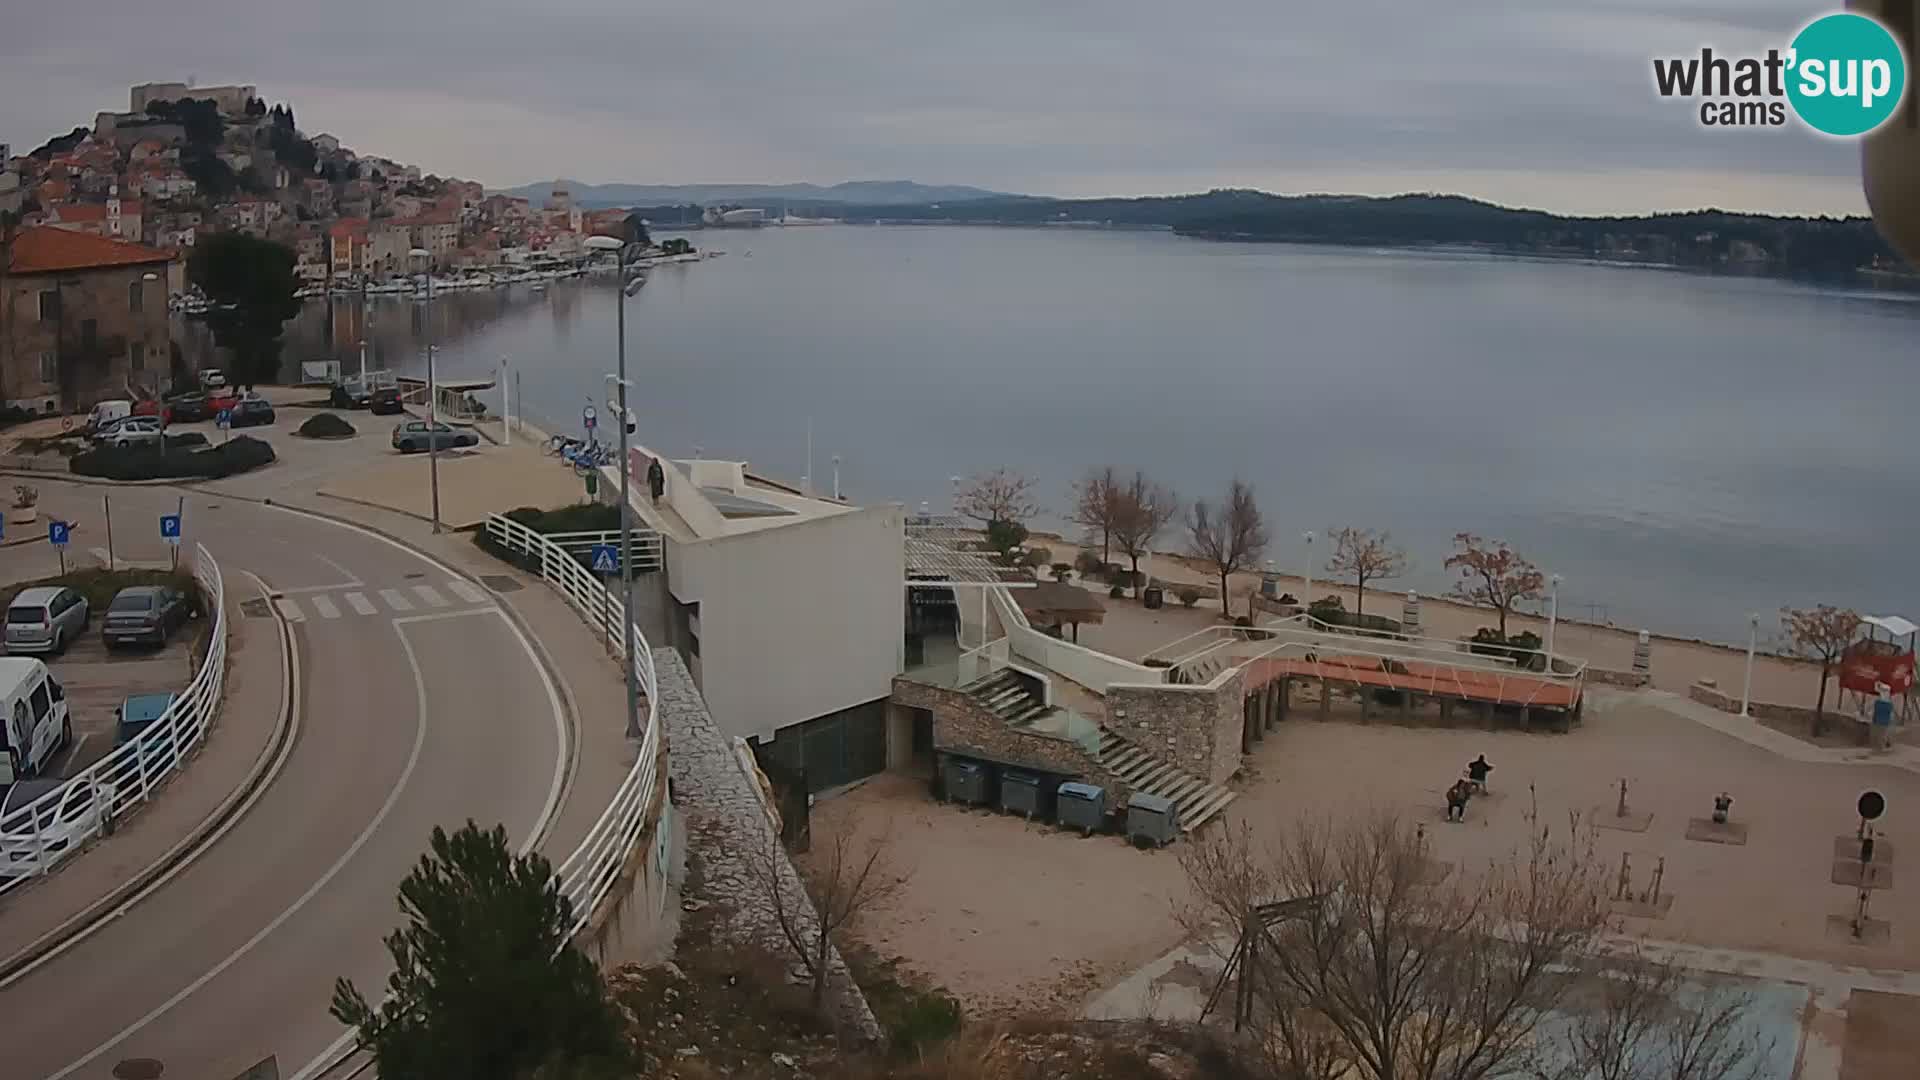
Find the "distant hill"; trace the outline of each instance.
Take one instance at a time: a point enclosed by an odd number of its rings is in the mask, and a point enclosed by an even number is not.
[[[1006,193],[959,185],[925,185],[909,181],[852,181],[826,186],[805,183],[785,184],[707,184],[661,185],[613,183],[595,185],[566,179],[564,182],[578,204],[590,207],[672,205],[722,203],[768,203],[770,209],[778,209],[777,203],[882,206],[925,204],[978,199],[1011,197]],[[555,182],[547,181],[505,190],[506,194],[530,199],[537,206],[547,198]]]

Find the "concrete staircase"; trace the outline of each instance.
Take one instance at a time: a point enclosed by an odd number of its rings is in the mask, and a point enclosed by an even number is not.
[[[1174,668],[1171,682],[1178,684],[1201,685],[1208,683],[1228,666],[1230,658],[1221,651],[1214,650],[1194,659],[1182,662]]]
[[[1003,668],[962,688],[967,693],[983,704],[993,713],[1014,727],[1024,727],[1053,711],[1029,690],[1018,674],[1012,668]]]
[[[1098,753],[1101,764],[1134,789],[1167,798],[1177,805],[1181,830],[1190,832],[1197,829],[1238,797],[1236,792],[1194,776],[1177,767],[1165,763],[1123,736],[1103,728]]]

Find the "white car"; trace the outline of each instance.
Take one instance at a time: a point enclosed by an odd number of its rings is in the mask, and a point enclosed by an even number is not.
[[[19,781],[9,786],[0,797],[0,878],[27,876],[50,866],[104,830],[112,816],[117,793],[115,786],[82,776],[69,780],[52,779]]]
[[[156,416],[130,416],[110,424],[94,436],[95,443],[122,448],[143,443],[158,443],[163,436],[162,421]]]

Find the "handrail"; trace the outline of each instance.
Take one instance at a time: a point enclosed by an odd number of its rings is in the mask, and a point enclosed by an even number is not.
[[[660,734],[656,677],[652,651],[639,627],[629,622],[633,671],[646,699],[645,726],[637,760],[585,837],[556,869],[561,892],[570,901],[575,919],[570,932],[578,935],[617,882],[645,828],[655,795]],[[622,603],[572,553],[552,539],[502,515],[490,513],[484,525],[491,539],[505,549],[537,559],[542,579],[562,594],[617,657],[628,651],[617,629],[626,618]]]
[[[577,556],[589,554],[593,546],[605,544],[618,545],[620,534],[618,530],[543,533],[548,541],[559,546],[570,554]],[[663,564],[663,540],[658,532],[648,529],[631,530],[631,536],[636,570],[659,570]]]
[[[224,606],[224,586],[220,568],[204,546],[196,543],[195,576],[203,590],[213,624],[207,654],[189,684],[136,739],[117,748],[33,802],[0,818],[0,894],[47,872],[95,836],[110,831],[121,816],[148,800],[157,786],[181,766],[203,738],[218,709],[223,685],[229,632]]]

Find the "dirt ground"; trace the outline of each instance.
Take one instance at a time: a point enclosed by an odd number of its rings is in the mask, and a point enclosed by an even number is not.
[[[1628,920],[1628,927],[1657,939],[1883,969],[1920,970],[1920,935],[1904,875],[1875,895],[1873,914],[1892,922],[1890,943],[1866,947],[1828,937],[1827,918],[1852,911],[1856,891],[1832,881],[1836,839],[1853,835],[1859,792],[1878,788],[1895,808],[1920,805],[1920,775],[1881,766],[1794,763],[1630,697],[1603,695],[1591,704],[1585,726],[1565,735],[1403,728],[1303,717],[1281,724],[1252,754],[1228,817],[1269,835],[1304,815],[1394,811],[1426,824],[1436,859],[1474,866],[1520,849],[1536,802],[1539,822],[1563,829],[1571,814],[1617,826],[1618,781],[1627,779],[1629,818],[1651,815],[1643,830],[1591,829],[1598,857],[1612,871],[1627,854],[1633,892],[1645,891],[1658,867],[1671,906],[1661,918]],[[1177,849],[1140,853],[1113,836],[1084,839],[1021,819],[935,804],[920,779],[888,774],[815,807],[815,838],[849,826],[865,836],[890,830],[893,865],[910,879],[903,893],[856,928],[860,941],[952,992],[973,1012],[1070,1008],[1097,989],[1178,944],[1172,906],[1186,893]],[[1488,797],[1472,801],[1465,824],[1445,824],[1443,792],[1467,761],[1483,752],[1494,766]],[[1692,819],[1708,817],[1721,790],[1733,796],[1732,819],[1748,829],[1743,846],[1688,839]],[[1896,810],[1881,832],[1883,851],[1920,841],[1905,825],[1912,814]]]

